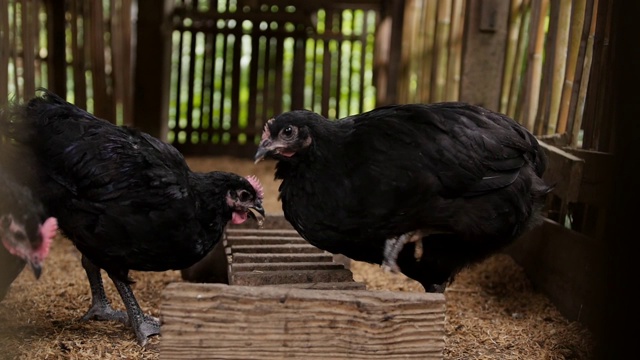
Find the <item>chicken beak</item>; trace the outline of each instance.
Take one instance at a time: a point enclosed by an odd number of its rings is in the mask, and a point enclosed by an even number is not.
[[[266,139],[262,141],[261,142],[254,157],[254,164],[256,164],[262,160],[263,160],[266,155],[271,151],[271,147],[272,143],[270,139]]]
[[[36,280],[39,279],[42,273],[42,268],[41,264],[33,263],[35,262],[31,262],[29,263],[36,279]]]
[[[258,213],[257,214],[252,211],[249,211],[249,217],[253,218],[258,224],[260,228],[262,227],[266,216],[265,213],[264,209],[261,204],[257,204],[254,206],[250,208],[254,210]]]

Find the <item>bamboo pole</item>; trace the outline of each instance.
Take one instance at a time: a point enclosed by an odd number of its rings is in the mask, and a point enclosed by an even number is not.
[[[542,80],[543,54],[545,39],[545,18],[548,12],[549,6],[549,0],[534,1],[537,12],[539,15],[535,20],[535,41],[533,51],[529,56],[531,69],[531,75],[528,79],[528,91],[529,97],[524,99],[526,112],[523,117],[524,124],[529,130],[533,131],[539,103]],[[532,16],[532,21],[535,19]]]
[[[449,41],[450,50],[445,93],[444,101],[455,101],[459,100],[460,84],[460,75],[462,59],[462,42],[464,23],[464,0],[453,0],[451,33]]]
[[[413,74],[413,68],[417,62],[415,58],[417,54],[414,50],[418,45],[416,33],[419,29],[419,24],[416,24],[416,18],[419,14],[416,8],[416,2],[419,0],[408,0],[405,9],[403,29],[403,39],[406,39],[408,44],[412,44],[412,46],[402,46],[400,76],[398,88],[398,98],[400,102],[412,102],[415,95],[415,88],[412,88],[412,83],[411,79]]]
[[[593,54],[593,47],[597,20],[598,0],[594,0],[592,4],[590,23],[585,49],[584,60],[580,62],[583,64],[582,69],[582,74],[581,78],[575,106],[573,108],[575,113],[573,117],[572,116],[573,122],[571,129],[571,136],[570,143],[572,147],[579,147],[581,142],[579,136],[582,126],[583,113],[589,80]]]
[[[544,60],[542,74],[542,81],[540,87],[540,94],[537,112],[534,125],[534,133],[537,135],[545,134],[548,127],[552,82],[553,84],[553,74],[555,54],[557,50],[555,46],[557,37],[559,13],[560,9],[558,2],[550,2],[549,6],[549,25],[547,33],[547,39],[544,46]]]
[[[422,63],[422,76],[419,80],[419,85],[421,93],[420,98],[421,102],[433,102],[431,87],[432,79],[432,69],[434,62],[434,55],[437,10],[438,0],[422,0],[426,1],[425,6],[424,26],[425,28],[425,43],[424,60]]]
[[[577,57],[574,79],[574,84],[570,98],[569,108],[567,116],[568,120],[567,126],[568,142],[568,147],[572,142],[572,136],[574,129],[574,119],[576,115],[578,98],[581,86],[584,69],[585,57],[587,50],[587,45],[592,22],[593,8],[595,5],[596,0],[586,0],[584,17],[583,21],[583,25],[580,38],[580,44]]]
[[[415,6],[414,23],[416,27],[417,38],[411,47],[415,50],[412,55],[412,77],[411,79],[413,88],[413,100],[416,102],[421,102],[424,90],[428,90],[421,86],[420,81],[425,71],[424,64],[425,60],[430,56],[427,46],[429,39],[427,39],[427,35],[426,12],[425,2],[429,0],[414,0]]]
[[[567,132],[568,114],[571,101],[571,95],[573,91],[577,63],[581,40],[582,30],[584,24],[586,0],[575,0],[571,10],[571,23],[569,31],[569,42],[565,74],[565,79],[560,97],[559,108],[556,131],[558,133],[563,133]]]
[[[561,132],[557,127],[559,113],[561,102],[563,85],[568,65],[568,52],[572,49],[568,49],[572,9],[572,1],[559,1],[558,25],[556,35],[556,40],[553,67],[553,79],[551,82],[551,89],[549,110],[548,125],[546,131],[548,134],[555,133],[564,133],[564,128]],[[564,125],[566,130],[566,119]]]
[[[535,36],[529,36],[531,22],[536,17],[531,14],[539,12],[536,7],[531,7],[531,0],[524,0],[522,4],[522,18],[520,22],[518,39],[516,52],[512,68],[509,72],[512,74],[511,83],[509,86],[508,101],[506,110],[506,114],[515,119],[520,119],[520,124],[526,124],[522,115],[522,104],[519,105],[518,97],[523,93],[527,95],[527,90],[521,92],[522,82],[522,78],[525,56],[527,52],[527,46],[530,42],[535,40]],[[531,63],[526,64],[527,78],[531,72]]]
[[[433,93],[433,101],[437,102],[443,100],[444,98],[446,82],[446,71],[448,56],[448,50],[445,45],[450,34],[451,22],[451,1],[442,1],[438,3],[436,31],[435,46],[435,56],[436,62],[434,68],[434,79],[432,91]]]
[[[9,4],[8,0],[0,0],[0,9],[4,9],[0,13],[0,106],[5,104],[8,100],[9,91],[8,93],[9,76],[8,69],[10,53],[9,23],[9,18],[8,14]]]
[[[14,95],[16,100],[20,99],[24,100],[21,93],[20,83],[18,77],[18,69],[21,65],[18,58],[19,48],[18,50],[19,45],[18,41],[19,37],[18,15],[17,14],[19,8],[24,10],[24,5],[22,0],[17,0],[14,4],[13,18],[12,25],[12,44],[9,46],[12,50],[11,56],[14,65],[13,72],[14,88],[15,86]]]
[[[23,78],[23,96],[25,100],[33,96],[35,92],[35,80],[34,69],[35,59],[34,55],[35,41],[34,37],[37,37],[37,25],[32,23],[33,18],[32,14],[35,10],[37,8],[34,0],[25,0],[21,13],[22,37],[22,60],[23,70],[22,74]]]
[[[519,31],[523,16],[522,11],[523,9],[522,4],[523,0],[511,0],[508,27],[508,33],[503,78],[500,100],[499,111],[503,113],[507,113],[511,85],[515,70],[514,65],[520,37],[520,32]]]

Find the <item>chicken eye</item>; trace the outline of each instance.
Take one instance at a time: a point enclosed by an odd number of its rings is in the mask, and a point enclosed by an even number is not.
[[[239,200],[242,202],[247,202],[250,200],[251,196],[248,192],[243,190],[239,194]]]
[[[290,126],[288,126],[282,130],[282,133],[285,137],[290,138],[294,132],[293,128]]]

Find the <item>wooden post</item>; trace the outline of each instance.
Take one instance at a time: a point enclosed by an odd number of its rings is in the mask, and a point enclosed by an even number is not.
[[[486,107],[493,110],[499,110],[501,88],[503,73],[504,56],[506,49],[510,1],[498,0],[469,0],[466,12],[465,29],[460,96],[460,100],[469,103]]]
[[[47,58],[48,74],[48,90],[66,99],[66,68],[65,49],[66,45],[65,38],[65,13],[64,0],[49,0],[45,2],[47,14],[47,18],[48,54]]]
[[[378,89],[376,105],[379,106],[397,103],[399,99],[398,94],[398,79],[400,79],[401,73],[404,10],[405,6],[405,0],[398,0],[396,1],[386,1],[381,12],[381,18],[380,27],[377,34],[376,45],[376,59],[374,67],[376,68],[376,84]]]
[[[173,1],[169,0],[158,1],[154,0],[138,0],[137,37],[135,47],[134,89],[133,94],[134,98],[133,123],[135,127],[166,142],[168,130],[169,85],[170,78],[171,42],[170,15],[172,11]]]

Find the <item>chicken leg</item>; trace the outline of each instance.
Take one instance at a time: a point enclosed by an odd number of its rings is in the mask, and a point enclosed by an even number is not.
[[[157,318],[149,315],[145,315],[142,311],[130,287],[127,283],[123,282],[112,277],[111,278],[117,289],[126,308],[128,317],[128,324],[133,328],[140,346],[146,345],[149,337],[160,333],[160,320]]]
[[[402,235],[398,237],[387,239],[385,243],[384,254],[384,259],[382,264],[382,268],[393,273],[401,273],[400,269],[396,262],[399,254],[406,243],[412,242],[416,243],[414,255],[418,262],[422,257],[422,238],[427,234],[421,230],[417,230]]]
[[[101,276],[100,269],[84,256],[82,256],[82,265],[87,275],[89,281],[92,298],[92,306],[82,318],[82,320],[113,320],[122,322],[127,324],[127,314],[122,311],[116,310],[113,309],[105,293]]]
[[[112,277],[111,279],[116,287],[125,306],[127,312],[119,311],[112,308],[104,290],[100,269],[84,256],[82,258],[82,264],[87,274],[90,285],[92,297],[92,306],[82,319],[87,320],[93,319],[100,320],[114,320],[122,322],[127,325],[132,327],[136,335],[138,343],[143,346],[147,343],[148,337],[160,333],[160,322],[157,318],[143,314],[137,302],[129,285]]]

